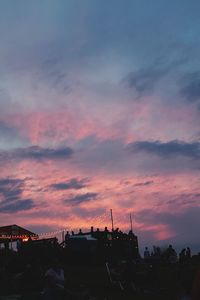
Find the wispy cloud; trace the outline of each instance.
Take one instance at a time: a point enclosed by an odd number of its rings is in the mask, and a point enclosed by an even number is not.
[[[135,89],[138,94],[139,97],[144,94],[144,93],[153,91],[156,84],[157,83],[169,72],[169,68],[162,68],[155,66],[146,69],[142,69],[134,72],[131,72],[121,81],[130,88],[131,88]]]
[[[97,199],[98,195],[99,197],[98,193],[85,193],[87,194],[83,194],[77,195],[73,197],[67,199],[63,202],[69,205],[78,205],[80,204],[89,202]]]
[[[139,97],[147,93],[151,93],[159,82],[172,71],[177,70],[175,69],[186,62],[186,60],[184,59],[180,59],[174,61],[167,64],[163,64],[160,60],[157,61],[151,66],[132,72],[131,72],[126,76],[123,78],[122,83],[126,85],[130,88],[133,88],[138,93],[138,97]]]
[[[9,151],[1,151],[0,154],[0,158],[1,160],[8,159],[6,160],[13,159],[19,159],[25,160],[23,159],[39,160],[43,160],[48,159],[52,160],[67,159],[71,158],[73,151],[70,147],[60,148],[55,149],[53,148],[44,148],[37,146],[29,146],[31,147],[24,148],[20,148]]]
[[[3,201],[6,202],[11,202],[19,199],[20,198],[23,191],[24,184],[26,180],[19,179],[13,178],[1,178],[0,181],[0,195],[4,196],[3,197]]]
[[[29,210],[35,207],[34,201],[31,199],[21,199],[23,200],[18,200],[11,203],[1,202],[0,205],[0,212],[3,213],[15,213],[17,212]]]
[[[170,236],[170,223],[172,219],[168,213],[171,206],[186,210],[190,207],[197,207],[199,190],[200,148],[199,138],[200,74],[198,69],[200,48],[200,25],[199,20],[200,2],[183,0],[166,1],[138,1],[126,0],[126,5],[121,1],[114,0],[104,1],[48,1],[0,1],[0,66],[0,162],[1,168],[0,191],[0,219],[2,224],[15,220],[16,224],[36,226],[41,230],[43,225],[51,229],[64,228],[69,225],[74,227],[89,226],[89,216],[94,216],[93,224],[100,225],[109,221],[109,217],[99,221],[98,216],[112,207],[116,214],[122,215],[117,222],[123,229],[127,229],[127,220],[123,217],[131,211],[136,214],[135,229],[146,243],[147,234],[155,240],[157,231],[159,236],[166,238]],[[149,216],[156,206],[163,220],[153,221],[144,220],[140,212],[145,210]],[[182,232],[175,226],[172,231]],[[187,213],[188,218],[194,214]],[[145,224],[149,225],[145,231]]]
[[[140,186],[138,187],[143,186],[148,186],[154,183],[154,181],[145,181],[147,182],[142,182],[134,184],[135,187],[137,187]]]
[[[73,178],[68,181],[66,182],[61,182],[53,184],[49,187],[51,187],[56,190],[64,190],[73,189],[78,190],[83,188],[87,186],[86,182],[89,180],[85,179],[82,179],[80,180],[76,178]]]
[[[193,72],[183,76],[180,82],[180,83],[182,86],[180,90],[181,96],[182,96],[189,102],[196,102],[200,100],[200,72],[196,71],[198,72]]]
[[[198,142],[193,142],[191,143],[175,140],[167,142],[155,141],[143,141],[135,142],[131,144],[128,145],[128,149],[133,152],[138,152],[143,151],[152,154],[167,158],[179,156],[183,156],[195,159],[200,159],[200,143]]]
[[[34,207],[35,207],[34,201],[31,199],[24,199],[23,194],[24,188],[26,181],[26,177],[25,179],[11,178],[1,178],[0,181],[0,196],[1,194],[0,211],[2,213],[14,213],[20,211],[28,210]]]

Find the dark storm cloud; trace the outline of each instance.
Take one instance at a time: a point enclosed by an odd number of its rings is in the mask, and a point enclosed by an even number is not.
[[[141,151],[156,155],[162,157],[164,157],[169,158],[167,157],[183,156],[194,159],[200,159],[200,143],[198,142],[189,143],[181,141],[175,140],[167,142],[153,141],[143,141],[135,142],[131,144],[128,145],[128,149],[132,151],[133,152],[139,152]]]
[[[86,179],[79,180],[75,178],[72,178],[72,179],[65,183],[66,182],[55,183],[57,184],[53,184],[49,187],[51,187],[57,190],[61,190],[74,189],[81,189],[87,186],[85,183],[86,183]]]
[[[96,200],[98,196],[98,193],[87,193],[85,194],[77,195],[73,197],[69,198],[68,199],[64,201],[64,203],[72,205],[76,205],[81,204],[87,202],[89,202],[93,200]]]
[[[0,205],[0,213],[15,213],[21,211],[29,210],[35,207],[35,205],[32,199],[25,199],[21,200],[18,200],[11,203],[6,203],[6,201],[1,202]]]
[[[194,72],[184,76],[181,81],[182,87],[180,90],[181,95],[188,101],[191,102],[195,102],[200,100],[200,72]]]

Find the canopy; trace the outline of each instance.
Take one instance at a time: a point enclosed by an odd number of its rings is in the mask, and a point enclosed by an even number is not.
[[[12,241],[20,239],[31,238],[38,238],[38,235],[30,231],[15,224],[13,225],[11,225],[0,227],[0,240],[12,240]]]

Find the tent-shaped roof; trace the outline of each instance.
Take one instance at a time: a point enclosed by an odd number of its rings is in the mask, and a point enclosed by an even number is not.
[[[27,237],[36,238],[38,237],[37,234],[34,233],[30,231],[15,224],[13,225],[12,225],[0,227],[0,236],[1,240],[3,238],[7,239],[8,238],[17,239],[21,239]]]

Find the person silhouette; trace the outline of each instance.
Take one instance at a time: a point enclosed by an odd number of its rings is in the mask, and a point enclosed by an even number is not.
[[[79,229],[78,235],[83,235],[82,229]]]
[[[49,269],[46,271],[45,276],[45,283],[46,283],[44,291],[44,299],[47,300],[64,300],[64,295],[65,291],[64,288],[64,284],[65,280],[64,271],[58,259],[57,258],[53,258],[50,265]]]
[[[183,248],[180,253],[179,256],[179,261],[182,262],[180,263],[185,262],[186,254],[186,250],[187,249]]]
[[[189,247],[187,247],[185,255],[187,260],[191,258],[191,251]]]
[[[148,249],[148,247],[145,247],[144,255],[144,259],[148,259],[150,257],[150,253]]]

